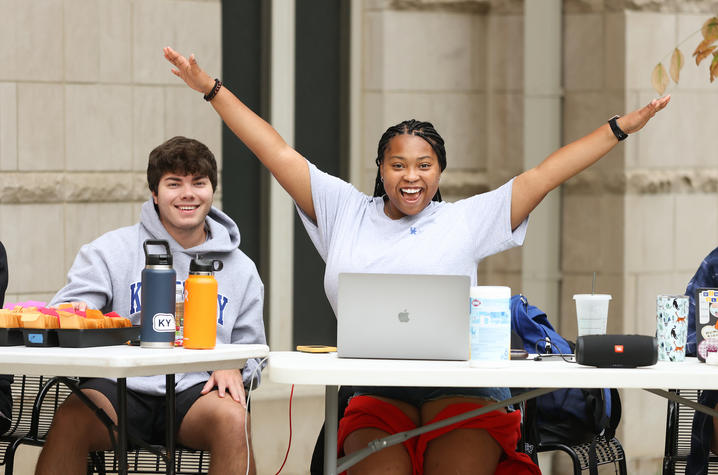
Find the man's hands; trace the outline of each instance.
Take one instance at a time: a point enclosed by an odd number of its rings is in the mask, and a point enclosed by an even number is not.
[[[216,385],[218,389],[218,394],[222,399],[228,391],[232,398],[246,408],[246,401],[242,375],[240,370],[233,369],[231,370],[219,370],[213,372],[201,392],[202,395],[209,393]]]
[[[655,114],[666,106],[670,100],[670,95],[657,99],[655,99],[645,106],[617,119],[617,124],[625,133],[630,134],[635,133],[645,126],[645,125]]]
[[[214,81],[198,64],[193,54],[188,59],[177,52],[170,47],[165,47],[163,50],[165,58],[174,65],[176,69],[172,69],[172,73],[179,77],[191,88],[203,94],[209,93],[214,87]]]

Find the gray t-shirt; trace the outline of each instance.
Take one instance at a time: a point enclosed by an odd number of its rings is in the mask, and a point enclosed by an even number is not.
[[[313,203],[317,219],[316,224],[297,207],[303,223],[313,243],[326,264],[324,283],[326,294],[336,316],[338,274],[342,272],[467,275],[471,280],[471,285],[477,285],[477,264],[485,257],[522,244],[525,236],[527,219],[511,232],[511,202],[512,180],[495,190],[452,203],[432,201],[426,208],[416,215],[394,220],[384,214],[384,201],[382,197],[373,198],[360,192],[350,184],[317,169],[313,164],[309,163]]]

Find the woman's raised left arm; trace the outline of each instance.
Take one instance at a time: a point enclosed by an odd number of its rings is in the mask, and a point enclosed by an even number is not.
[[[512,229],[516,228],[542,200],[549,192],[567,180],[593,164],[609,152],[619,142],[608,122],[591,133],[555,151],[534,168],[527,170],[514,179],[512,190],[511,221]],[[641,129],[654,115],[668,104],[670,95],[659,99],[655,99],[645,106],[617,119],[616,124],[620,130],[628,134],[634,133]]]

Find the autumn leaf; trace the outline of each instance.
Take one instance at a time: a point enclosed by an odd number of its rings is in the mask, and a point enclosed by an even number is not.
[[[716,48],[716,46],[710,46],[714,40],[710,40],[704,39],[697,47],[693,54],[696,58],[696,65],[699,65],[701,61],[710,55]]]
[[[670,81],[665,69],[662,63],[658,63],[653,70],[651,76],[651,83],[654,89],[657,91],[659,95],[663,95],[664,92]]]
[[[711,43],[718,40],[718,17],[712,17],[705,22],[702,27],[701,31],[705,41]]]
[[[670,69],[670,74],[673,81],[677,84],[679,81],[680,72],[684,64],[684,57],[681,51],[677,48],[675,48],[671,58]]]
[[[717,76],[718,78],[718,51],[717,53],[713,53],[713,59],[710,66],[710,82],[712,83]]]

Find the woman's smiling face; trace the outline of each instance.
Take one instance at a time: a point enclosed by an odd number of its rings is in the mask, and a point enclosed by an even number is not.
[[[393,219],[414,215],[422,211],[431,201],[438,189],[441,170],[437,156],[429,142],[418,136],[407,134],[402,134],[394,137],[388,142],[380,168],[384,188],[388,199],[385,203],[384,210],[387,216]]]

